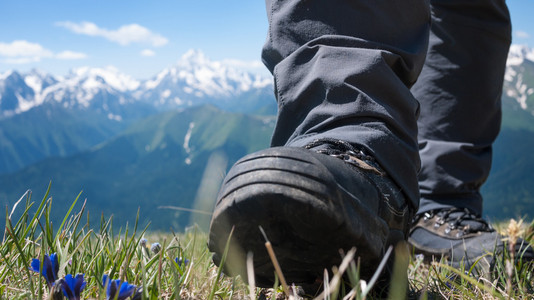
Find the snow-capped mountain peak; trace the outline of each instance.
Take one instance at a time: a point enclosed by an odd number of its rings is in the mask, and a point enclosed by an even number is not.
[[[148,89],[148,90],[156,88],[163,80],[166,77],[171,73],[173,73],[174,70],[169,69],[165,69],[159,73],[152,79],[147,80],[143,85],[144,89]]]
[[[534,105],[534,83],[531,78],[534,71],[531,63],[534,62],[534,50],[525,45],[512,45],[509,52],[506,69],[503,92],[507,97],[515,100],[521,109],[531,111],[534,115],[533,103]]]
[[[255,104],[249,104],[249,108],[261,104],[256,103],[257,99],[272,99],[272,78],[252,74],[219,61],[212,61],[200,50],[190,50],[183,55],[180,60],[170,67],[165,69],[149,80],[139,81],[111,66],[101,68],[83,67],[72,69],[65,77],[55,77],[38,70],[22,74],[12,71],[0,73],[0,116],[9,116],[23,112],[48,102],[59,104],[66,108],[92,109],[112,114],[114,119],[124,109],[120,106],[136,103],[160,109],[170,109],[208,103],[225,107],[239,107],[239,99],[252,99]],[[2,86],[8,86],[7,90]]]
[[[37,69],[34,69],[24,76],[24,81],[26,85],[33,89],[35,95],[40,94],[45,88],[58,82],[58,80],[53,76],[41,70]]]
[[[112,66],[108,66],[104,68],[97,68],[83,67],[77,68],[72,70],[70,74],[69,79],[73,79],[77,81],[86,81],[95,82],[95,83],[99,81],[106,84],[119,91],[123,92],[128,91],[132,91],[136,89],[140,86],[140,82],[128,75],[122,73],[116,68]],[[98,80],[99,77],[103,80]]]
[[[242,70],[231,67],[219,61],[213,61],[206,56],[202,51],[196,50],[188,50],[175,65],[164,70],[151,79],[146,81],[139,90],[135,92],[136,99],[147,99],[159,106],[187,106],[197,103],[213,102],[214,99],[220,99],[217,101],[229,101],[238,97],[252,90],[268,88],[272,85],[272,79],[249,73]]]
[[[178,62],[177,65],[183,68],[189,69],[190,68],[197,66],[213,64],[217,64],[217,62],[213,62],[201,51],[197,49],[190,49],[184,54],[182,56]]]
[[[529,47],[525,45],[521,45],[513,44],[515,45],[511,45],[508,56],[507,62],[507,66],[513,66],[522,64],[525,60],[534,61],[534,50]]]
[[[0,81],[2,81],[6,79],[8,77],[13,73],[13,70],[8,70],[2,73],[0,73]]]

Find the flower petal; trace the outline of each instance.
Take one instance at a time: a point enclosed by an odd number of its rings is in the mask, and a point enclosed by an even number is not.
[[[74,291],[76,296],[80,297],[81,291],[85,288],[86,284],[86,282],[84,279],[84,274],[77,274],[75,278]]]
[[[137,288],[131,297],[131,300],[140,300],[142,299],[143,289],[144,288],[141,287]]]
[[[43,260],[43,267],[42,274],[45,278],[50,288],[53,285],[57,278],[57,272],[54,272],[54,269],[51,261],[49,256],[48,255],[44,255]]]
[[[119,299],[125,299],[133,294],[134,291],[136,287],[135,285],[130,284],[129,285],[127,281],[125,281],[121,284],[119,294]]]
[[[35,272],[40,273],[40,260],[35,258],[33,258],[31,264],[31,270]]]
[[[128,284],[127,281],[122,282],[118,279],[114,280],[110,280],[108,275],[104,273],[103,278],[103,284],[106,288],[107,299],[115,299],[116,296],[118,300],[123,300],[131,296],[136,289],[136,285]],[[118,296],[117,294],[118,291]]]
[[[77,274],[75,278],[71,274],[67,274],[64,279],[62,279],[65,283],[65,285],[61,286],[65,289],[64,290],[65,297],[66,295],[69,300],[79,300],[81,297],[81,292],[87,283],[84,280],[84,274]]]
[[[51,265],[52,269],[53,270],[55,275],[55,279],[57,279],[59,270],[59,264],[58,257],[56,253],[52,253],[50,256]]]
[[[103,286],[109,285],[108,278],[110,277],[106,274],[103,274],[102,283]]]
[[[64,295],[70,300],[76,300],[74,291],[73,291],[72,287],[72,283],[74,280],[71,274],[67,274],[64,279],[61,279],[58,281],[61,286]]]
[[[188,266],[187,265],[190,261],[189,259],[180,257],[178,258],[179,257],[175,258],[175,262],[179,265],[177,266],[181,267],[183,263],[184,266]]]

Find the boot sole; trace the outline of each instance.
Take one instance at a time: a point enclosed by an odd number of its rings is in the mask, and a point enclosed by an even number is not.
[[[343,189],[316,156],[323,155],[299,148],[280,147],[268,149],[245,157],[236,163],[226,177],[221,189],[210,227],[209,249],[215,253],[213,260],[219,266],[230,231],[233,227],[233,234],[223,271],[229,275],[241,275],[247,281],[245,256],[252,251],[256,284],[261,287],[272,287],[274,283],[274,268],[265,246],[265,240],[259,228],[261,226],[272,245],[284,275],[288,282],[303,286],[315,285],[322,280],[325,268],[330,271],[332,266],[338,266],[342,259],[340,250],[345,252],[353,247],[357,247],[357,256],[361,256],[361,277],[368,278],[373,274],[382,257],[390,233],[387,224],[363,201]]]

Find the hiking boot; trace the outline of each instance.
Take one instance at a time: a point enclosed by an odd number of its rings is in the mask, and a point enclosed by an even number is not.
[[[325,269],[331,271],[331,266],[338,266],[342,259],[341,250],[346,252],[356,246],[356,255],[361,257],[361,273],[363,278],[369,278],[375,271],[389,245],[405,240],[412,214],[412,210],[398,188],[371,157],[356,149],[346,142],[333,140],[318,140],[305,148],[287,147],[271,148],[248,155],[237,162],[227,174],[219,193],[210,227],[208,247],[214,254],[213,259],[216,265],[220,265],[226,243],[233,228],[230,246],[223,269],[228,276],[241,275],[244,281],[248,282],[245,262],[247,253],[252,252],[256,286],[273,288],[275,271],[265,246],[266,241],[260,230],[260,225],[272,245],[284,276],[290,285],[313,286],[322,281]]]
[[[468,270],[475,264],[477,273],[485,273],[495,266],[496,258],[503,255],[509,248],[505,239],[484,220],[467,209],[455,208],[446,208],[417,214],[413,221],[408,240],[409,244],[413,247],[415,254],[423,254],[426,260],[439,259],[444,258],[451,266]],[[529,243],[518,237],[515,245],[514,256],[517,261],[532,261],[534,257],[534,252]]]

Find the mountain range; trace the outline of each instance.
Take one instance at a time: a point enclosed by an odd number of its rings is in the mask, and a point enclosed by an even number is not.
[[[190,224],[192,218],[200,216],[183,209],[210,210],[216,188],[228,167],[245,154],[268,146],[277,108],[271,79],[245,72],[208,59],[200,51],[189,51],[175,64],[147,80],[137,80],[112,68],[78,68],[63,77],[55,77],[42,71],[35,70],[25,74],[14,71],[0,73],[0,203],[10,208],[28,188],[38,200],[51,180],[55,208],[53,217],[60,218],[80,190],[94,221],[98,220],[101,212],[106,216],[114,215],[115,223],[133,222],[140,207],[142,224],[151,223],[151,230],[181,229]],[[534,216],[533,156],[534,134],[534,51],[525,47],[513,45],[509,55],[503,93],[503,129],[494,147],[494,166],[488,182],[483,188],[485,214],[494,219],[528,215]]]
[[[227,67],[222,63],[209,60],[202,52],[192,50],[186,53],[175,65],[164,70],[151,79],[140,81],[119,72],[114,68],[79,68],[60,78],[35,70],[26,74],[10,71],[0,74],[0,174],[12,172],[50,156],[65,156],[81,151],[104,141],[120,132],[134,122],[155,113],[205,104],[211,104],[228,111],[268,115],[275,114],[277,107],[273,97],[272,79]]]
[[[265,110],[264,113],[275,114],[276,106],[269,101],[263,101],[267,98],[272,99],[272,79],[231,68],[220,62],[212,61],[198,50],[190,50],[175,64],[149,79],[140,81],[120,72],[115,67],[99,68],[82,67],[73,70],[65,77],[56,77],[38,70],[34,70],[26,74],[21,74],[15,71],[8,71],[0,75],[0,117],[8,117],[25,112],[35,107],[52,103],[57,103],[66,108],[84,110],[93,110],[103,114],[109,118],[119,121],[124,117],[130,117],[123,109],[132,105],[145,104],[156,108],[160,111],[202,104],[213,104],[225,109],[245,112]]]

